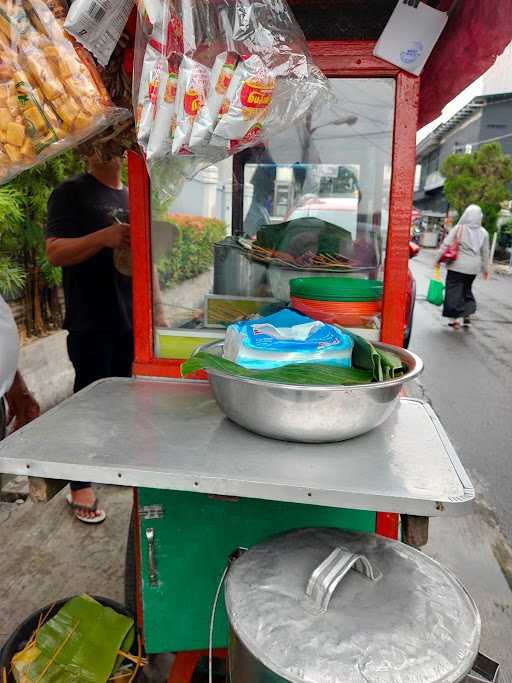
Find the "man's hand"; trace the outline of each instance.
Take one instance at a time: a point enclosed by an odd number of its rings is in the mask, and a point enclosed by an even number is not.
[[[489,273],[488,272],[484,272],[483,275],[483,279],[486,281],[488,281],[489,277]]]
[[[130,225],[125,223],[117,223],[82,237],[70,238],[62,238],[50,237],[46,239],[46,251],[49,262],[54,266],[67,267],[82,263],[92,257],[104,248],[116,249],[122,247],[130,248]]]
[[[38,404],[26,386],[19,372],[17,372],[15,378],[11,387],[5,396],[8,410],[7,419],[8,423],[12,423],[12,431],[19,429],[32,420],[39,416],[40,410]]]
[[[130,247],[130,225],[125,223],[116,223],[100,231],[101,235],[101,241],[104,247],[115,249],[123,247]]]

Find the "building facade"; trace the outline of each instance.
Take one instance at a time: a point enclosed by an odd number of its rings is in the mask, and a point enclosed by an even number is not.
[[[484,143],[499,142],[504,152],[512,156],[512,91],[495,95],[485,95],[476,97],[451,118],[439,126],[417,145],[417,163],[419,167],[414,197],[414,205],[421,213],[425,236],[426,246],[436,246],[440,229],[448,216],[450,207],[443,194],[444,178],[441,172],[442,165],[446,158],[454,153],[471,153]]]

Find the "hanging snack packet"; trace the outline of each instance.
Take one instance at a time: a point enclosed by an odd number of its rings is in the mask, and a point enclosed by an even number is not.
[[[224,52],[217,56],[213,69],[209,93],[206,101],[195,121],[190,140],[190,148],[195,152],[197,148],[201,148],[208,144],[221,115],[227,111],[227,92],[232,81],[239,58],[235,52]]]
[[[176,127],[172,144],[172,154],[190,155],[189,143],[193,125],[206,100],[209,87],[211,70],[202,64],[184,55],[181,65],[178,79],[176,113]]]
[[[215,129],[211,141],[212,145],[222,147],[231,153],[244,146],[255,142],[261,135],[263,122],[266,116],[271,103],[275,87],[275,78],[271,70],[266,67],[259,55],[252,55],[239,63],[227,93],[224,110]]]
[[[156,106],[162,72],[165,68],[165,61],[164,48],[161,42],[151,39],[147,44],[143,62],[135,113],[135,120],[137,132],[137,139],[142,148],[146,148],[150,135],[156,111]]]
[[[176,106],[178,79],[180,57],[175,52],[167,61],[166,66],[160,75],[155,117],[152,126],[146,153],[148,161],[160,158],[171,151],[172,141],[176,126]]]
[[[134,0],[123,0],[113,3],[108,0],[75,0],[71,6],[64,25],[65,29],[72,35],[87,49],[93,54],[101,65],[106,66],[122,33],[127,22],[134,4]]]
[[[164,14],[169,17],[166,33],[167,39],[164,51],[166,57],[162,62],[154,114],[146,155],[148,160],[158,158],[171,151],[172,139],[176,123],[176,99],[179,67],[181,62],[183,50],[183,26],[178,16],[173,3],[170,3]]]
[[[146,36],[151,36],[153,32],[154,27],[162,25],[165,8],[165,0],[137,0],[136,3],[143,31]]]

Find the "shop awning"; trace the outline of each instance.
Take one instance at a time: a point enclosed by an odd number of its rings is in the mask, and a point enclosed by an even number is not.
[[[496,59],[512,40],[512,0],[442,0],[437,8],[446,11],[453,6],[454,10],[449,22],[427,64],[421,77],[422,83],[420,101],[419,127],[426,125],[439,116],[445,105],[492,66]]]

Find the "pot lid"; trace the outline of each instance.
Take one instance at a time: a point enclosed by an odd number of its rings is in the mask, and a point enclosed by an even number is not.
[[[431,558],[406,545],[373,535],[351,533],[335,529],[302,529],[275,537],[252,548],[232,565],[226,583],[226,605],[231,625],[246,648],[269,669],[286,680],[296,683],[430,683],[459,681],[470,671],[478,651],[480,636],[480,617],[472,599],[455,576]]]

